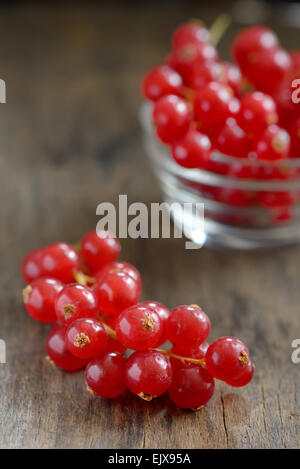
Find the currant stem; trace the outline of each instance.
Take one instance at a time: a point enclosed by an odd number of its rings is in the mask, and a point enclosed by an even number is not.
[[[226,31],[230,25],[232,21],[231,15],[224,13],[220,15],[219,15],[213,23],[210,28],[210,35],[212,44],[215,46],[217,45]]]

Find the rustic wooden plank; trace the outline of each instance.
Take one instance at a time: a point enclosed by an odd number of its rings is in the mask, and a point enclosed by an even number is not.
[[[1,300],[0,335],[7,343],[7,365],[0,365],[0,448],[257,448],[299,447],[300,431],[299,366],[291,363],[291,341],[299,335],[299,315],[300,291],[298,287],[300,252],[298,246],[265,253],[220,252],[203,249],[198,252],[184,250],[184,240],[124,240],[122,258],[134,263],[141,271],[144,282],[143,297],[159,300],[171,307],[184,303],[199,303],[212,318],[213,338],[227,334],[238,335],[248,344],[256,362],[255,380],[244,390],[234,390],[218,382],[216,394],[208,406],[196,414],[176,409],[165,396],[150,404],[139,401],[127,393],[116,401],[93,399],[85,390],[82,373],[65,374],[51,368],[44,360],[44,344],[49,327],[35,323],[24,312],[21,296],[22,281],[19,275],[19,263],[28,250],[56,240],[75,241],[96,223],[95,208],[100,201],[116,201],[118,194],[127,193],[130,201],[160,201],[159,187],[151,173],[141,142],[137,115],[140,101],[138,87],[142,73],[165,54],[171,29],[183,19],[198,15],[211,20],[218,9],[164,6],[158,11],[150,5],[119,5],[117,9],[108,4],[83,8],[72,6],[22,6],[12,9],[0,6],[0,70],[8,88],[7,104],[0,106],[0,190]],[[233,32],[224,37],[223,48],[227,47]]]

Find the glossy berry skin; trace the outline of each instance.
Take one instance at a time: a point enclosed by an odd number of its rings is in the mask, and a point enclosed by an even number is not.
[[[169,309],[167,307],[160,303],[155,301],[145,301],[140,303],[139,304],[139,305],[144,307],[149,308],[155,311],[159,317],[162,323],[162,325],[163,331],[160,339],[156,346],[157,347],[161,346],[163,344],[167,341],[166,327],[166,323],[171,313]]]
[[[171,343],[172,343],[182,350],[189,350],[197,347],[206,340],[210,332],[210,321],[208,317],[199,306],[189,305],[183,305],[175,308],[171,313],[166,325],[167,335]]]
[[[85,370],[85,379],[88,387],[98,395],[104,398],[116,398],[124,392],[126,388],[125,374],[126,358],[120,353],[111,352],[102,356],[102,357],[91,360]]]
[[[78,319],[70,324],[66,332],[66,341],[68,349],[73,355],[82,358],[94,358],[102,354],[106,348],[107,342],[107,334],[102,324],[94,319],[88,318],[86,319]]]
[[[175,161],[180,165],[187,168],[204,168],[207,164],[209,160],[210,154],[212,147],[211,142],[208,136],[202,133],[195,129],[191,128],[185,135],[182,139],[177,141],[173,143],[172,148],[172,154]]]
[[[142,84],[142,92],[144,97],[152,101],[156,101],[163,96],[171,94],[180,96],[182,91],[183,82],[181,76],[174,70],[170,67],[166,65],[162,65],[157,67],[153,68],[149,71],[147,73],[143,79]]]
[[[191,69],[189,76],[189,80],[188,85],[195,90],[201,90],[204,86],[213,81],[225,84],[227,83],[226,72],[224,66],[218,62],[212,61],[207,61],[203,63],[195,63]]]
[[[241,106],[237,117],[237,121],[241,128],[242,128],[252,137],[260,134],[266,128],[270,125],[276,124],[278,120],[278,116],[275,102],[271,97],[263,93],[256,91],[245,94],[241,99]]]
[[[41,270],[43,275],[52,278],[56,278],[64,283],[68,283],[74,281],[74,272],[80,269],[80,263],[79,256],[76,250],[71,246],[66,243],[60,242],[51,244],[43,249],[41,256]]]
[[[128,308],[119,315],[116,322],[116,332],[118,339],[124,346],[133,350],[140,350],[138,351],[146,350],[152,347],[156,347],[160,340],[162,335],[163,329],[162,321],[156,312],[152,309],[138,304]]]
[[[46,347],[47,353],[49,357],[54,363],[57,367],[65,371],[75,371],[84,368],[88,362],[88,359],[84,359],[77,357],[70,353],[67,347],[66,340],[66,326],[55,328],[49,335],[47,339]]]
[[[172,368],[168,359],[168,358],[158,351],[151,350],[134,352],[128,359],[126,367],[126,379],[127,387],[135,394],[146,400],[151,400],[151,398],[159,396],[166,392],[171,384],[172,378]]]
[[[177,347],[176,346],[172,348],[171,352],[176,355],[183,357],[191,358],[196,359],[200,359],[205,358],[206,353],[209,346],[210,345],[206,342],[201,343],[196,349],[187,350],[183,351]],[[181,360],[177,358],[171,357],[170,358],[170,362],[173,370],[180,368],[188,368],[198,366],[198,365],[190,362]]]
[[[41,262],[42,249],[35,249],[27,254],[23,261],[21,266],[21,270],[24,280],[28,283],[42,276],[41,265],[40,260]]]
[[[136,304],[138,302],[140,294],[140,283],[133,278],[133,277],[122,271],[115,272],[108,272],[96,286],[95,290],[98,297],[99,308],[108,316],[112,315],[116,316],[129,307]]]
[[[168,390],[170,399],[178,406],[182,408],[198,410],[197,409],[203,406],[210,400],[214,393],[214,380],[206,370],[199,366],[187,368],[178,368],[173,371],[173,376],[172,383]]]
[[[290,137],[287,131],[281,128],[276,125],[271,125],[264,131],[258,140],[256,144],[256,151],[258,158],[263,160],[274,161],[282,159],[287,157],[289,153],[290,149]]]
[[[290,131],[291,133],[291,156],[294,157],[300,157],[300,118],[298,118],[293,125]]]
[[[274,32],[265,26],[250,26],[252,27],[245,28],[236,38],[232,46],[232,54],[244,74],[246,75],[249,68],[253,63],[258,53],[262,51],[268,51],[277,49],[279,45],[278,39]]]
[[[222,62],[221,65],[223,69],[223,72],[225,76],[225,81],[230,88],[234,91],[235,95],[239,96],[241,92],[242,86],[242,75],[239,68],[233,64],[229,62]]]
[[[170,62],[174,69],[182,76],[184,83],[189,83],[193,68],[197,64],[202,64],[208,61],[213,61],[217,60],[217,53],[216,49],[213,45],[206,43],[187,43],[182,46],[178,48],[172,53],[170,58]]]
[[[209,31],[205,27],[201,21],[191,21],[183,24],[178,27],[174,32],[172,38],[172,43],[174,50],[179,48],[187,43],[204,43],[209,41]]]
[[[156,131],[159,138],[165,143],[170,143],[183,137],[187,131],[191,120],[190,113],[186,101],[174,95],[169,95],[161,98],[154,104],[153,113],[153,119],[156,125]]]
[[[235,115],[239,110],[239,104],[237,100],[233,99],[232,95],[226,86],[216,82],[211,82],[200,90],[196,95],[194,102],[194,108],[195,120],[198,122],[200,130],[204,129],[211,130],[223,124],[227,118]]]
[[[55,302],[58,294],[64,287],[63,283],[56,279],[44,278],[39,278],[34,280],[24,288],[23,293],[25,307],[30,316],[34,319],[41,322],[52,322],[56,321]]]
[[[126,262],[116,261],[109,264],[108,264],[98,271],[95,276],[96,280],[97,283],[101,282],[107,273],[119,272],[117,271],[123,272],[133,278],[137,283],[141,292],[142,286],[142,281],[141,276],[138,270],[132,265]]]
[[[86,265],[90,268],[92,272],[96,272],[100,270],[105,265],[114,261],[119,257],[121,249],[119,241],[112,234],[107,231],[99,231],[93,230],[86,234],[82,239],[80,245],[81,253]]]
[[[228,118],[225,123],[223,127],[218,131],[214,140],[215,145],[218,150],[225,155],[229,155],[243,158],[247,157],[250,150],[249,142],[247,136],[246,132],[238,125],[236,119],[232,118]]]
[[[232,337],[221,337],[210,344],[206,354],[206,366],[209,373],[216,378],[225,381],[231,381],[240,377],[248,364],[249,360],[249,352],[246,346],[239,339]]]
[[[227,381],[227,384],[233,387],[241,387],[245,386],[252,380],[254,373],[254,365],[253,363],[250,359],[248,363],[241,375],[236,379],[231,381]]]
[[[83,318],[96,318],[99,308],[96,294],[92,289],[86,286],[75,283],[71,283],[63,288],[57,297],[55,307],[57,318],[60,321],[64,324],[69,324],[78,319]]]

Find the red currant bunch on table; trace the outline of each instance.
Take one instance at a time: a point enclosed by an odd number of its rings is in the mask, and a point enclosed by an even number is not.
[[[72,372],[83,369],[88,391],[103,398],[116,398],[127,389],[147,402],[167,392],[172,401],[179,407],[196,410],[205,405],[214,394],[215,379],[220,379],[234,387],[244,386],[251,381],[254,369],[248,349],[239,339],[232,337],[222,337],[208,344],[211,325],[208,316],[198,305],[181,305],[171,310],[157,301],[139,301],[142,287],[140,272],[131,264],[117,260],[121,251],[119,241],[109,233],[92,231],[84,236],[77,247],[64,243],[56,243],[29,253],[22,262],[22,274],[28,285],[23,289],[24,305],[32,319],[52,324],[52,329],[46,341],[47,360],[61,370]],[[169,348],[159,348],[164,344],[169,344]]]
[[[201,21],[190,21],[180,26],[174,31],[171,42],[171,51],[162,63],[154,67],[144,75],[141,87],[144,98],[150,102],[153,127],[158,140],[169,147],[170,154],[176,163],[184,168],[205,170],[231,179],[234,183],[238,179],[246,179],[250,181],[287,181],[299,177],[300,172],[296,170],[291,160],[300,158],[300,105],[292,101],[293,81],[300,78],[300,50],[287,51],[283,49],[275,32],[264,26],[257,25],[246,28],[237,35],[231,47],[232,63],[222,61],[215,46],[212,27],[210,32]],[[260,206],[266,209],[286,210],[300,200],[300,192],[276,191],[265,190],[263,195],[259,190],[251,192],[241,189],[234,189],[220,180],[219,189],[208,197],[231,206]],[[236,171],[236,162],[244,168]],[[226,159],[227,163],[220,163],[220,158]],[[286,159],[290,170],[286,171]]]

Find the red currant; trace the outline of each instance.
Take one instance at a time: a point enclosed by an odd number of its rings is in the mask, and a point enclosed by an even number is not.
[[[137,283],[141,291],[142,287],[142,283],[141,276],[138,270],[132,265],[126,262],[117,261],[106,265],[100,270],[96,273],[96,281],[97,283],[101,282],[107,273],[111,273],[120,271],[123,272],[133,278]]]
[[[247,365],[242,373],[237,379],[229,381],[226,383],[233,387],[241,387],[246,385],[252,380],[254,372],[254,365],[253,363],[250,359]]]
[[[103,266],[116,260],[119,256],[121,249],[119,241],[113,235],[107,231],[97,231],[95,230],[88,233],[82,238],[80,247],[83,258],[87,266],[94,272],[96,272],[102,268]]]
[[[163,330],[162,335],[159,341],[156,346],[160,346],[166,342],[167,340],[166,327],[166,323],[170,315],[171,314],[169,309],[165,306],[155,301],[146,301],[139,303],[139,305],[144,307],[149,308],[155,311],[159,317],[162,323]]]
[[[234,91],[235,95],[239,96],[241,92],[242,86],[242,76],[240,71],[238,67],[229,62],[222,62],[221,65],[223,68],[224,73],[225,77],[225,81],[230,88]]]
[[[210,331],[210,321],[208,317],[199,306],[196,305],[184,306],[179,306],[172,311],[166,325],[168,339],[179,348],[182,350],[188,350],[191,348],[195,348],[205,341],[209,335]]]
[[[196,121],[199,123],[201,130],[206,129],[210,130],[223,124],[227,118],[236,114],[239,110],[239,101],[233,98],[227,87],[217,82],[212,82],[207,85],[197,92],[194,103],[194,112]]]
[[[173,376],[172,383],[168,390],[170,398],[178,407],[196,410],[205,405],[210,400],[214,393],[214,380],[207,371],[199,366],[196,366],[188,368],[178,368],[173,371]]]
[[[290,138],[289,134],[285,130],[281,128],[276,125],[271,125],[264,131],[258,140],[256,144],[256,151],[258,158],[272,161],[281,159],[287,157],[289,153],[290,149]]]
[[[152,101],[156,101],[163,96],[171,94],[174,95],[181,95],[183,83],[181,76],[174,70],[170,67],[166,65],[162,65],[154,68],[149,71],[145,76],[142,82],[142,91],[144,96],[148,99]]]
[[[200,359],[205,358],[205,357],[209,344],[206,342],[201,343],[196,349],[187,350],[183,351],[177,347],[176,346],[171,349],[171,352],[176,355],[183,357],[195,359]],[[180,368],[188,368],[193,367],[198,365],[193,363],[175,358],[171,356],[170,358],[170,362],[173,370]]]
[[[94,359],[90,361],[85,370],[85,379],[88,387],[98,395],[104,398],[114,398],[120,395],[125,391],[126,387],[125,373],[126,359],[123,354],[111,352],[99,358]]]
[[[112,338],[113,337],[108,336],[107,344],[105,350],[106,353],[117,352],[123,354],[125,353],[126,349],[119,341]]]
[[[241,105],[239,113],[237,117],[238,124],[248,133],[255,135],[259,134],[267,127],[272,124],[275,124],[278,120],[278,116],[275,102],[271,97],[263,93],[256,91],[245,94],[241,99]]]
[[[187,43],[201,43],[209,41],[209,32],[201,21],[190,21],[181,25],[175,30],[173,34],[172,39],[173,48],[175,49],[179,48]]]
[[[80,358],[94,358],[100,355],[105,350],[107,343],[107,334],[102,324],[95,319],[87,318],[78,319],[69,325],[66,334],[66,341],[69,351],[74,355]]]
[[[171,384],[172,378],[172,368],[168,359],[161,352],[152,350],[134,352],[128,359],[126,369],[126,380],[127,386],[133,393],[146,400],[150,400],[154,397],[157,397],[166,392]]]
[[[249,152],[250,151],[249,144],[246,132],[238,125],[236,119],[232,118],[228,118],[223,126],[216,135],[214,143],[217,149],[224,154],[234,156],[246,158]]]
[[[57,318],[64,324],[71,324],[74,320],[82,318],[96,318],[99,309],[96,294],[92,289],[86,286],[74,283],[66,286],[61,290],[56,300],[55,307]]]
[[[247,366],[249,361],[249,352],[245,345],[239,339],[232,337],[221,337],[210,344],[206,354],[206,366],[209,373],[216,378],[225,381],[231,381],[240,377]]]
[[[293,71],[296,75],[300,76],[300,50],[292,50],[294,51],[290,51],[290,56],[292,63]]]
[[[293,125],[291,129],[291,156],[296,157],[300,157],[300,118],[298,118]]]
[[[198,62],[194,64],[190,72],[188,85],[192,88],[196,90],[201,90],[204,86],[213,81],[218,82],[225,84],[227,82],[225,69],[222,64],[214,61],[209,61],[199,64]]]
[[[56,320],[55,305],[55,301],[58,294],[64,287],[63,283],[56,279],[44,278],[39,278],[34,280],[24,288],[23,292],[24,304],[27,311],[31,317],[40,322],[52,322]]]
[[[124,346],[133,350],[145,350],[149,348],[157,346],[157,345],[161,338],[163,330],[162,322],[159,316],[154,310],[139,304],[130,307],[121,313],[118,317],[116,323],[116,333],[119,340]]]
[[[187,43],[174,50],[171,56],[171,64],[178,72],[182,77],[185,83],[189,83],[193,68],[196,64],[200,64],[209,61],[213,61],[217,59],[217,52],[214,46],[210,44],[206,43]]]
[[[96,291],[100,308],[106,315],[118,315],[127,308],[137,303],[140,295],[140,284],[130,275],[122,271],[117,271],[115,272],[108,272],[96,286]]]
[[[61,242],[50,244],[50,245],[43,249],[40,260],[41,264],[41,269],[43,276],[54,278],[60,280],[64,283],[68,283],[74,281],[74,272],[79,270],[80,264],[79,256],[75,249],[71,246],[65,243]]]
[[[35,249],[27,254],[23,261],[21,266],[21,270],[24,280],[28,283],[42,276],[41,265],[41,261],[42,249]]]
[[[236,38],[232,47],[232,53],[244,74],[247,75],[248,68],[253,64],[253,60],[255,60],[256,54],[262,51],[270,51],[278,48],[279,42],[275,33],[266,27],[262,26],[252,26],[244,29]]]
[[[205,167],[209,159],[210,153],[212,147],[211,142],[208,136],[196,130],[191,128],[182,139],[177,141],[173,143],[172,148],[172,154],[176,162],[180,165],[187,168],[201,168]]]
[[[76,357],[70,353],[67,347],[66,342],[66,326],[60,327],[55,329],[48,335],[46,347],[48,356],[54,363],[58,367],[66,371],[75,371],[84,368],[88,361],[89,360]]]
[[[187,131],[191,120],[191,116],[186,102],[177,96],[173,95],[169,95],[161,98],[155,102],[153,112],[153,119],[157,127],[156,128],[157,134],[164,143],[171,143],[175,140],[182,138]]]

